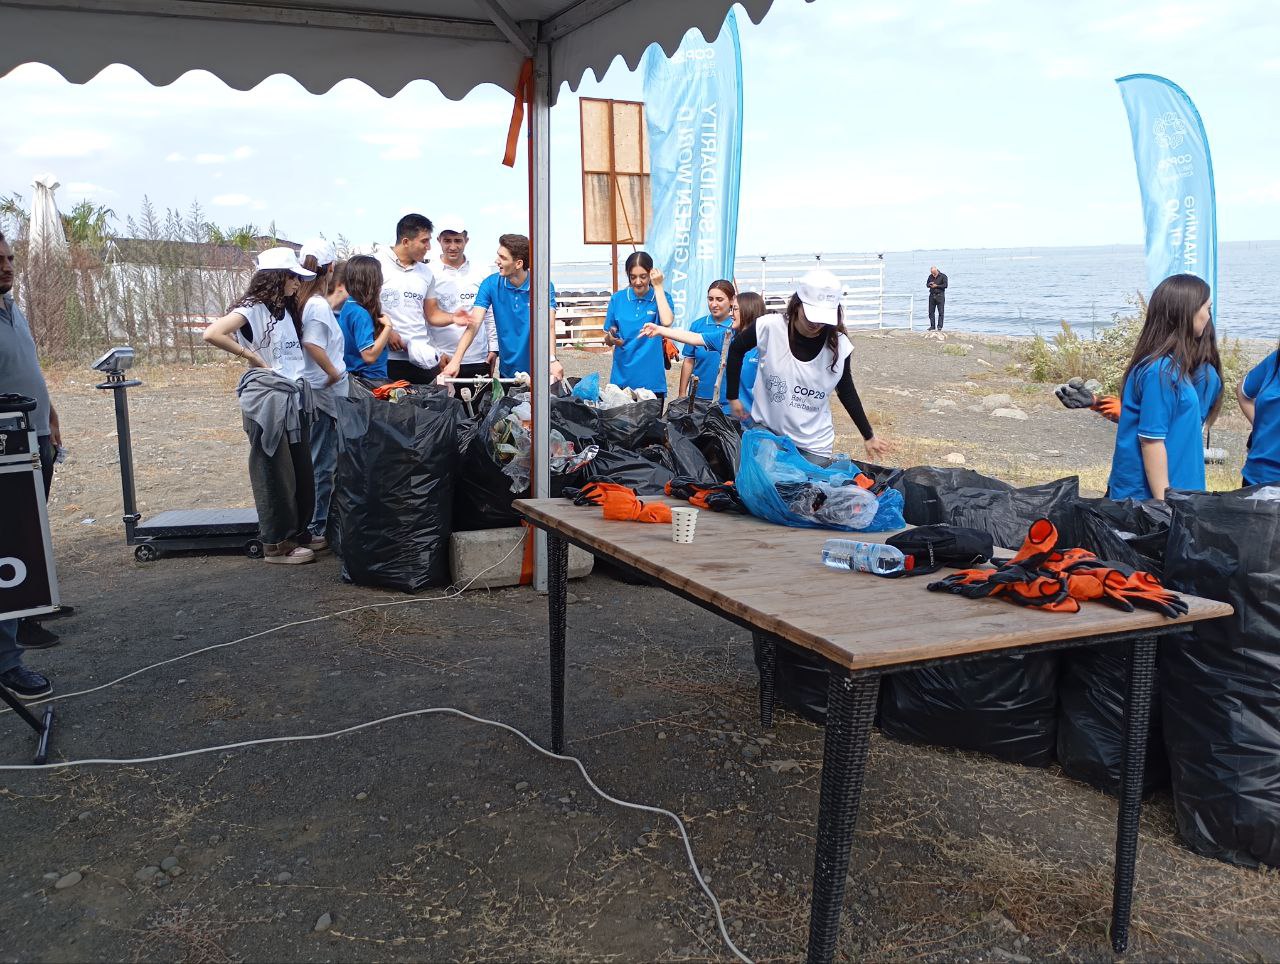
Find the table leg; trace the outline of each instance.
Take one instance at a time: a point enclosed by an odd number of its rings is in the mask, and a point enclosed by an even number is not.
[[[773,717],[776,699],[775,692],[776,648],[775,637],[763,632],[757,632],[754,634],[759,656],[760,686],[759,699],[761,727],[771,729],[774,725]]]
[[[811,962],[830,962],[833,958],[838,938],[848,864],[863,784],[865,766],[879,687],[879,676],[846,677],[833,672],[830,676],[821,783],[812,905],[807,960]]]
[[[548,597],[552,726],[552,751],[562,754],[564,746],[564,690],[566,651],[566,612],[568,543],[553,532],[549,532],[547,542]]]
[[[5,688],[0,685],[0,701],[8,705],[19,718],[35,731],[38,741],[33,761],[36,766],[47,763],[49,746],[54,720],[54,707],[46,706],[40,719],[36,718],[28,708]]]
[[[1123,743],[1113,893],[1113,910],[1111,928],[1111,944],[1117,954],[1123,954],[1128,944],[1140,816],[1156,658],[1156,637],[1148,636],[1134,639],[1128,659],[1127,692],[1124,715]]]

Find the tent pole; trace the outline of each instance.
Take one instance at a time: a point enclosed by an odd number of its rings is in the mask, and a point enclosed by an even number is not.
[[[550,428],[549,384],[550,380],[549,360],[554,347],[554,336],[551,329],[549,296],[550,268],[550,162],[549,123],[551,88],[549,45],[538,42],[535,51],[533,103],[530,120],[531,151],[530,160],[533,171],[532,198],[532,278],[530,285],[531,322],[533,423],[532,454],[532,496],[539,499],[550,498],[549,440]],[[547,547],[545,530],[535,528],[534,588],[541,592],[547,589]]]

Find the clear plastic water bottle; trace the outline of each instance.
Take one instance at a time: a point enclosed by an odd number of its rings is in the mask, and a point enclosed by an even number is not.
[[[895,547],[879,543],[864,542],[847,539],[832,538],[826,541],[822,550],[822,561],[827,566],[836,569],[865,572],[881,575],[890,575],[905,569],[905,558],[903,553]]]

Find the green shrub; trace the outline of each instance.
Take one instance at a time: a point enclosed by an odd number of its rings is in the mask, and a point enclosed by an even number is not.
[[[1091,378],[1099,380],[1104,394],[1119,394],[1123,378],[1145,319],[1146,303],[1140,294],[1131,301],[1134,307],[1133,315],[1113,315],[1114,324],[1093,337],[1083,339],[1065,319],[1061,323],[1061,331],[1048,339],[1038,335],[1020,349],[1019,358],[1033,381],[1045,383],[1062,383],[1073,377]],[[1247,373],[1248,360],[1237,339],[1219,341],[1219,349],[1223,364],[1224,398],[1234,398],[1236,387]]]

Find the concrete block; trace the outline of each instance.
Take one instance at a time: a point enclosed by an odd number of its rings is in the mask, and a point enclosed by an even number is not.
[[[453,532],[450,542],[450,558],[452,581],[455,586],[466,584],[474,579],[469,588],[493,588],[519,585],[525,550],[522,541],[518,549],[512,550],[528,530],[518,527],[512,528]],[[568,553],[568,578],[572,579],[585,577],[592,571],[594,556],[578,547],[570,546]]]

